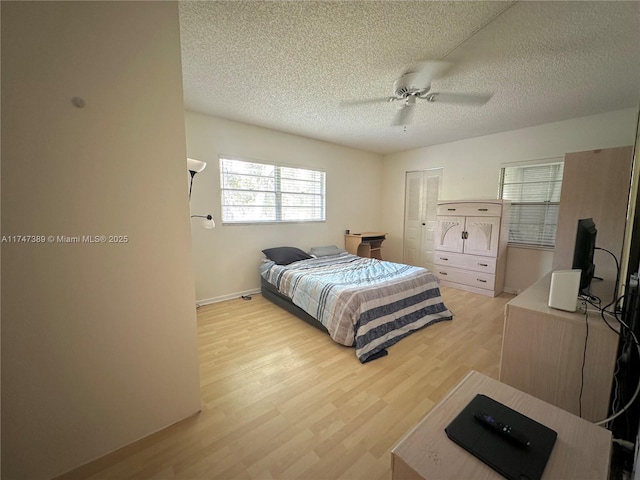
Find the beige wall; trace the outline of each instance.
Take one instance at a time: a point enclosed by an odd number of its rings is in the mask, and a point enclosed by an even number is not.
[[[5,479],[51,478],[188,416],[200,409],[193,275],[190,262],[190,235],[184,175],[186,154],[183,115],[178,8],[175,2],[2,2],[2,235],[58,235],[127,235],[128,243],[3,243],[2,266],[2,472]],[[86,107],[78,110],[70,102],[75,95],[86,99]]]
[[[566,153],[593,149],[632,145],[635,137],[636,109],[627,109],[608,113],[548,124],[388,155],[383,159],[382,226],[390,235],[390,240],[387,244],[387,257],[395,261],[402,261],[402,243],[404,200],[404,184],[406,171],[443,167],[441,200],[497,198],[499,182],[499,170],[502,163],[561,157]],[[510,248],[508,250],[505,290],[517,292],[528,286],[551,269],[553,252],[525,249]]]
[[[302,137],[194,113],[185,112],[188,157],[207,162],[207,168],[194,179],[191,207],[192,214],[212,214],[217,224],[215,230],[204,230],[197,219],[192,220],[193,262],[196,280],[196,296],[199,302],[208,302],[236,296],[256,290],[260,284],[258,268],[263,256],[261,249],[279,246],[293,246],[307,250],[311,247],[335,244],[344,248],[344,231],[349,228],[352,232],[381,229],[380,216],[381,156]],[[277,224],[256,226],[220,225],[220,182],[218,158],[220,154],[229,155],[254,160],[320,169],[326,171],[327,221],[322,223]]]

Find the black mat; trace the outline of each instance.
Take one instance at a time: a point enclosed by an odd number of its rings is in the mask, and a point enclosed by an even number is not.
[[[545,426],[486,396],[479,393],[444,430],[449,438],[508,479],[515,480],[540,480],[556,440],[557,433]],[[473,416],[478,412],[484,412],[500,422],[509,425],[514,431],[523,435],[529,441],[529,445],[520,445],[507,437],[488,428]]]

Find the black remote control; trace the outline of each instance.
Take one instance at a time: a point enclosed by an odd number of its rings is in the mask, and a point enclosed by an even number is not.
[[[529,440],[524,435],[517,431],[507,424],[499,422],[492,416],[481,411],[474,412],[474,418],[480,422],[484,426],[496,432],[517,445],[525,447],[530,445]]]

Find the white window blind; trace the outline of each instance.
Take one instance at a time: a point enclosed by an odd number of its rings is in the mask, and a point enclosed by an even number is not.
[[[509,245],[524,245],[542,247],[554,247],[556,235],[563,170],[563,162],[555,162],[535,165],[506,167],[501,169],[500,184],[500,198],[511,201],[511,206],[509,218]]]
[[[220,157],[222,223],[262,223],[285,222],[306,222],[325,221],[325,172],[314,170],[247,161]]]

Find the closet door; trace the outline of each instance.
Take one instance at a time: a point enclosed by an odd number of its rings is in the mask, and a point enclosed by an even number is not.
[[[422,215],[421,208],[422,182],[422,172],[407,172],[405,182],[405,218],[404,231],[403,254],[403,260],[405,264],[420,266],[421,262],[420,254],[421,250],[421,222]]]
[[[440,185],[442,174],[442,168],[421,171],[407,172],[405,184],[405,217],[403,251],[403,262],[410,265],[420,266],[433,270],[433,263],[435,244],[437,220],[436,216]]]
[[[441,179],[442,169],[437,169],[438,174],[425,174],[423,178],[423,182],[426,191],[423,203],[423,212],[422,241],[421,250],[423,261],[423,265],[430,270],[433,270],[435,250],[436,233],[437,225],[437,203],[439,199],[439,190]]]

